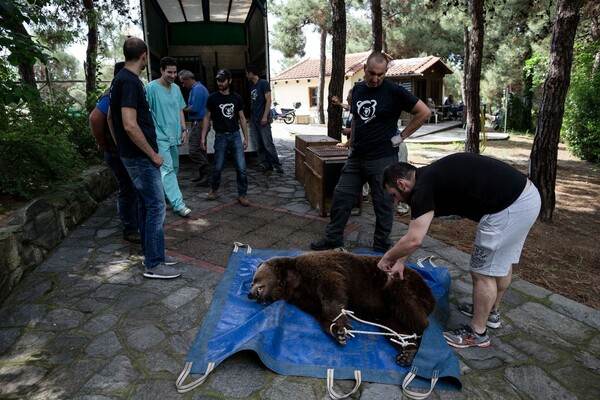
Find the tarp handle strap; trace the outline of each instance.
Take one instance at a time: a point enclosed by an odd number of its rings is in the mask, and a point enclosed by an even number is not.
[[[427,398],[432,392],[439,378],[439,371],[435,370],[431,379],[431,385],[429,391],[425,392],[419,392],[409,389],[408,386],[417,375],[418,367],[412,367],[411,371],[407,374],[402,384],[402,388],[403,394],[412,399],[417,400],[423,400]]]
[[[248,254],[252,252],[252,247],[251,249],[250,245],[239,242],[234,242],[234,248],[233,252],[236,253],[241,248],[245,248],[247,249],[246,253]]]
[[[202,385],[205,381],[210,373],[215,367],[215,362],[208,363],[206,371],[204,375],[198,379],[188,384],[184,384],[184,382],[188,376],[191,370],[193,363],[191,362],[186,362],[183,370],[176,381],[177,392],[181,394],[186,393]]]
[[[349,393],[345,394],[340,394],[336,392],[333,388],[334,382],[334,369],[327,369],[327,387],[329,394],[332,399],[337,400],[344,399],[357,392],[362,382],[361,371],[357,370],[354,371],[354,375],[356,383],[353,389]]]
[[[428,262],[432,267],[436,268],[438,267],[433,261],[434,255],[430,255],[430,256],[424,258],[418,259],[417,264],[420,268],[425,269],[427,268],[423,265],[424,262]]]
[[[355,337],[354,333],[362,334],[377,335],[392,336],[395,338],[390,338],[391,341],[404,347],[411,345],[416,347],[416,343],[408,342],[408,339],[417,339],[420,337],[416,333],[411,335],[399,334],[387,326],[361,319],[355,316],[353,311],[342,309],[339,315],[335,318],[334,318],[330,327],[330,334],[335,337],[335,336],[332,330],[335,323],[342,315],[346,315],[362,323],[380,328],[388,332],[377,332],[367,331],[349,330],[345,328],[344,329],[345,336]]]

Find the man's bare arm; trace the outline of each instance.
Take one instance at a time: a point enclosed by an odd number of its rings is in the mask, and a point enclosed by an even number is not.
[[[384,255],[378,264],[379,268],[393,274],[398,273],[401,280],[403,277],[404,263],[411,254],[419,248],[427,233],[434,216],[434,211],[431,211],[413,220],[410,221],[407,233],[390,249]]]
[[[127,107],[122,107],[121,110],[124,129],[132,141],[143,153],[147,155],[155,166],[160,167],[163,161],[162,157],[157,153],[155,152],[147,141],[137,122],[137,111],[135,108]]]
[[[422,101],[420,99],[410,112],[413,114],[413,118],[402,132],[402,139],[406,139],[413,133],[421,127],[429,118],[431,114],[431,111],[427,105]]]
[[[90,128],[93,136],[94,136],[99,151],[103,152],[108,150],[108,144],[106,143],[105,132],[105,124],[107,119],[105,115],[98,108],[94,108],[90,114],[89,119]]]

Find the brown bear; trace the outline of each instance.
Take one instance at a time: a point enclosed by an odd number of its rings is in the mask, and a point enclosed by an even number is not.
[[[388,282],[388,274],[377,267],[380,256],[370,255],[359,255],[337,251],[322,251],[305,253],[294,257],[278,257],[262,262],[255,273],[248,297],[264,304],[269,301],[283,300],[296,306],[314,317],[326,332],[331,334],[341,344],[346,344],[346,329],[352,329],[348,317],[344,315],[337,319],[343,309],[352,311],[358,318],[386,326],[398,333],[410,335],[416,333],[419,337],[415,344],[404,347],[397,345],[399,352],[396,360],[399,365],[406,366],[411,364],[417,352],[421,336],[428,325],[428,316],[434,311],[435,299],[429,287],[419,273],[410,268],[405,268],[403,281],[394,275]]]

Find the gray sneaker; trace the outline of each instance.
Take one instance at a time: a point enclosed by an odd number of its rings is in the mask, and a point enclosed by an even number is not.
[[[448,345],[458,348],[477,347],[487,347],[492,343],[487,332],[480,335],[476,333],[470,324],[467,324],[458,329],[452,331],[444,332],[443,335]]]
[[[143,274],[144,277],[158,279],[171,279],[179,277],[182,273],[178,270],[162,263],[152,268],[146,267]]]
[[[166,255],[165,254],[165,259],[164,264],[168,266],[172,266],[178,264],[178,259],[175,257],[170,256]]]
[[[163,263],[164,264],[168,266],[172,266],[178,264],[178,258],[166,255],[165,254],[165,259]],[[145,262],[145,260],[143,260],[142,263],[144,266],[145,267],[146,267]],[[143,259],[143,256],[142,257]]]
[[[490,313],[486,322],[487,327],[494,329],[500,328],[502,324],[500,318],[500,314],[499,310],[492,310]],[[473,316],[473,303],[459,303],[458,308],[459,311],[464,314],[471,317]]]

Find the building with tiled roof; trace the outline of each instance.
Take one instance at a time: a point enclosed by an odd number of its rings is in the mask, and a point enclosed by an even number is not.
[[[312,121],[312,117],[316,114],[316,104],[317,98],[320,58],[306,58],[294,65],[285,69],[270,79],[273,86],[273,99],[282,107],[286,108],[297,102],[301,102],[301,106],[295,113],[299,116],[310,116],[306,118],[300,117],[298,121]],[[443,76],[453,73],[439,57],[427,56],[425,57],[391,60],[385,77],[402,85],[418,97],[425,101],[428,97],[432,98],[436,104],[441,104],[444,97],[443,88]],[[348,54],[345,59],[345,69],[344,96],[353,85],[363,80],[364,75],[363,68],[371,51],[367,52]],[[329,57],[326,61],[325,74],[325,99],[329,98],[328,89],[331,72],[331,61]]]

